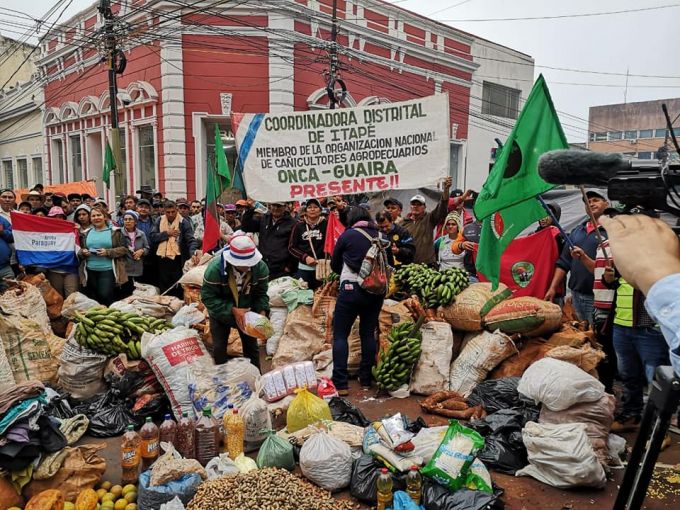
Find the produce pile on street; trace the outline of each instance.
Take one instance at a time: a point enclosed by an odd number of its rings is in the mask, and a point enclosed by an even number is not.
[[[271,282],[272,321],[257,316],[272,351],[272,370],[264,375],[240,355],[242,349],[236,329],[230,335],[228,353],[237,357],[220,366],[214,363],[207,314],[192,283],[185,288],[186,302],[144,292],[106,308],[78,294],[64,301],[62,312],[69,322],[64,339],[49,331],[50,320],[35,288],[25,283],[13,291],[33,311],[35,325],[11,315],[7,316],[24,334],[2,336],[8,356],[0,365],[13,381],[0,387],[0,400],[11,404],[0,410],[0,437],[5,437],[26,410],[52,427],[57,441],[44,441],[17,465],[1,461],[0,494],[12,494],[12,507],[34,510],[182,510],[247,508],[352,509],[356,503],[338,500],[333,493],[348,490],[354,500],[377,508],[416,509],[466,508],[469,498],[493,508],[503,491],[493,483],[493,471],[532,477],[556,487],[602,487],[621,450],[611,450],[618,440],[609,434],[614,402],[594,375],[601,354],[590,333],[563,319],[555,305],[530,298],[514,298],[502,285],[496,292],[486,283],[470,283],[464,270],[436,271],[415,263],[397,270],[395,292],[385,301],[380,317],[380,344],[373,369],[376,399],[422,396],[421,411],[451,419],[447,426],[428,427],[421,417],[399,413],[371,422],[349,400],[339,397],[331,379],[332,361],[329,331],[339,283],[333,276],[314,294],[303,282],[287,277]],[[107,467],[96,441],[80,438],[122,435],[120,479],[102,480]],[[361,345],[356,324],[349,338],[349,373],[358,371]],[[26,332],[38,328],[44,354],[36,353],[36,340]],[[69,477],[76,468],[82,476]]]

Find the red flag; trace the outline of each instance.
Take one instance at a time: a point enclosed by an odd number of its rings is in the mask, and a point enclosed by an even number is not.
[[[345,229],[335,212],[332,212],[328,218],[327,227],[324,245],[324,252],[331,255],[334,249],[338,239]]]
[[[526,296],[534,296],[542,300],[550,285],[556,261],[559,255],[555,238],[560,233],[556,227],[549,227],[530,235],[513,240],[507,247],[501,256],[500,267],[500,281],[513,291],[513,297]],[[478,272],[480,281],[488,281],[482,274]]]

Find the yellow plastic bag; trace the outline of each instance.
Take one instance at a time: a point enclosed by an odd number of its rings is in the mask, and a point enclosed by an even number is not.
[[[291,403],[287,412],[287,429],[289,433],[293,433],[306,427],[314,424],[322,420],[332,420],[330,409],[327,402],[308,391],[306,388],[295,390],[296,396]]]

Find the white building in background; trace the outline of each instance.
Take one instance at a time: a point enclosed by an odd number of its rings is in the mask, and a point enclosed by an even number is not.
[[[43,164],[44,143],[42,123],[42,114],[43,92],[41,84],[37,83],[35,60],[38,52],[34,50],[34,46],[2,36],[0,36],[0,53],[3,57],[0,67],[0,85],[9,82],[0,93],[0,187],[16,189],[29,187],[44,181]]]
[[[468,126],[468,138],[465,144],[464,164],[458,165],[459,172],[457,183],[458,188],[479,190],[487,178],[497,145],[496,138],[504,143],[510,133],[520,111],[532,88],[534,80],[534,59],[528,55],[504,46],[479,38],[475,37],[471,47],[471,52],[474,62],[480,66],[473,74],[470,96],[470,106]]]

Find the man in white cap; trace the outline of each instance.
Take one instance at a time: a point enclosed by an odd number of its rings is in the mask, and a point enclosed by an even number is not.
[[[252,239],[245,235],[237,235],[231,239],[230,244],[222,251],[217,253],[206,269],[201,290],[202,301],[208,312],[213,343],[213,356],[216,364],[224,364],[228,359],[227,346],[231,328],[238,327],[237,317],[247,310],[264,315],[269,311],[268,284],[269,271]],[[257,340],[239,329],[244,355],[259,369],[259,352]]]
[[[433,211],[426,211],[426,205],[425,198],[419,194],[410,199],[411,213],[404,219],[401,225],[404,228],[412,235],[416,249],[414,263],[434,264],[436,260],[433,235],[435,227],[444,221],[448,211],[449,190],[452,184],[452,177],[447,177],[444,182],[443,192],[437,205]]]

